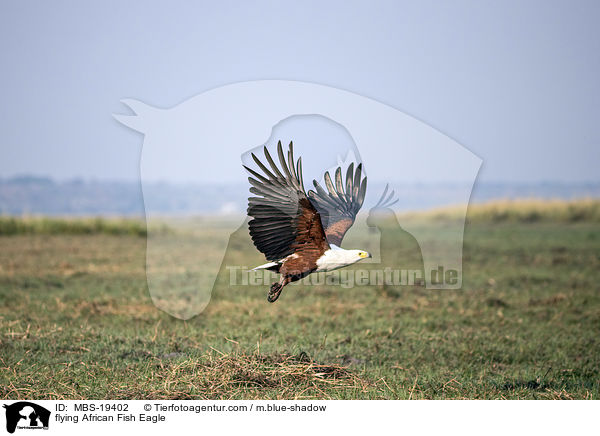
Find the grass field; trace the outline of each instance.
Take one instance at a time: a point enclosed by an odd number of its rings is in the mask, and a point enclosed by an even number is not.
[[[497,399],[599,399],[600,388],[600,227],[593,214],[577,219],[535,219],[523,219],[472,219],[465,230],[463,290],[435,291],[416,286],[393,288],[379,285],[350,288],[289,287],[276,304],[266,303],[266,287],[218,287],[204,313],[184,322],[156,309],[148,294],[144,273],[145,235],[136,225],[125,230],[4,232],[0,239],[0,397],[14,399],[271,399],[314,398],[325,399]],[[398,247],[398,263],[409,262],[414,252]],[[250,245],[240,244],[238,256],[257,256]]]

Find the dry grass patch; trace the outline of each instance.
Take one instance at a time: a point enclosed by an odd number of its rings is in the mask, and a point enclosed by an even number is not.
[[[294,355],[283,353],[275,353],[266,355],[237,353],[225,354],[215,351],[206,354],[198,359],[190,359],[179,356],[175,353],[163,356],[146,357],[151,362],[152,374],[150,378],[144,380],[131,374],[132,378],[138,378],[138,383],[130,383],[127,389],[116,388],[107,398],[121,399],[132,398],[175,399],[305,399],[313,398],[326,399],[336,398],[336,392],[354,396],[373,388],[374,384],[342,365],[333,363],[320,363],[312,359],[305,353]],[[162,387],[157,390],[157,385]]]
[[[475,223],[497,223],[501,222],[518,223],[550,222],[561,223],[568,223],[583,222],[596,223],[600,222],[600,200],[593,198],[576,199],[567,201],[558,199],[554,200],[532,198],[530,199],[515,199],[495,200],[482,203],[473,203],[468,205],[467,221]],[[426,211],[411,212],[402,214],[404,220],[409,219],[419,220],[426,219],[441,221],[462,219],[464,211],[464,205],[450,206],[436,208]]]

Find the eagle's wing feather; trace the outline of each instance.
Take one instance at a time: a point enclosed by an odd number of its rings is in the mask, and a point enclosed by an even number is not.
[[[265,157],[270,169],[252,153],[252,158],[265,175],[260,174],[256,171],[244,166],[253,177],[248,178],[251,185],[250,191],[256,197],[249,197],[248,214],[252,219],[249,223],[250,234],[254,244],[265,256],[270,261],[278,261],[295,252],[302,251],[321,253],[329,248],[319,213],[307,196],[303,187],[301,159],[294,165],[293,146],[291,142],[287,156],[287,163],[280,141],[277,147],[280,169],[276,164],[265,146],[264,151]]]
[[[346,172],[346,181],[343,183],[341,166],[335,170],[335,185],[328,171],[324,175],[324,180],[327,191],[314,179],[313,183],[316,191],[310,190],[307,195],[315,205],[322,217],[328,243],[340,246],[345,234],[353,224],[356,216],[364,201],[367,185],[367,177],[362,178],[362,164],[358,165],[354,171],[354,163],[351,163]]]

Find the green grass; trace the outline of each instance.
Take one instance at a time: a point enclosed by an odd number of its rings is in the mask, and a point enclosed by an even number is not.
[[[144,269],[145,239],[130,233],[115,235],[101,233],[56,235],[39,232],[0,237],[0,397],[15,399],[237,398],[252,399],[286,398],[385,399],[431,398],[598,399],[600,392],[600,227],[594,223],[487,223],[482,221],[469,224],[465,233],[463,290],[439,291],[415,287],[364,286],[346,289],[321,285],[309,288],[294,286],[285,290],[277,304],[266,303],[266,287],[219,286],[203,313],[187,321],[175,319],[155,308],[147,291]],[[234,257],[255,259],[256,254],[250,244],[233,244]],[[410,261],[414,253],[399,246],[396,256],[400,264]],[[369,239],[370,235],[357,234],[354,240]]]
[[[469,205],[468,221],[475,223],[532,223],[536,222],[575,223],[579,222],[600,223],[600,199],[578,199],[569,201],[532,199],[521,199],[519,200],[496,200],[485,203]],[[147,236],[147,230],[144,222],[134,218],[104,218],[100,217],[62,218],[55,218],[40,216],[17,217],[0,215],[0,236],[7,236],[24,234],[53,235],[74,235],[97,234]],[[446,220],[460,217],[463,208],[445,207],[425,212],[403,214],[405,219],[432,220]],[[171,230],[165,220],[151,223],[151,231],[167,232]],[[191,223],[196,226],[209,219],[200,217]]]
[[[124,235],[146,236],[147,232],[145,223],[138,219],[109,219],[97,217],[98,218],[73,218],[23,217],[0,216],[0,236],[6,236],[24,234],[63,235],[72,234],[72,235],[95,234]]]

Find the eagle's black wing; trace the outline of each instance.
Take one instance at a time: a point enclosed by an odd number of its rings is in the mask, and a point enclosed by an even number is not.
[[[319,213],[307,197],[303,186],[301,157],[295,164],[293,153],[293,144],[290,143],[286,162],[280,141],[278,142],[277,151],[281,169],[276,165],[266,147],[264,149],[265,157],[271,169],[270,171],[252,152],[252,159],[264,174],[264,176],[244,165],[253,177],[248,178],[251,185],[250,192],[257,196],[248,198],[248,215],[253,218],[249,223],[249,231],[254,244],[265,256],[270,261],[278,261],[299,250],[322,252],[329,248]]]
[[[307,194],[323,218],[323,223],[328,243],[340,246],[344,235],[353,224],[356,216],[364,201],[367,185],[367,176],[361,179],[362,169],[362,164],[358,165],[354,171],[354,162],[347,167],[345,187],[342,178],[342,170],[339,166],[335,172],[335,187],[328,171],[324,174],[324,179],[328,192],[323,189],[316,180],[313,181],[316,191],[310,190]]]

